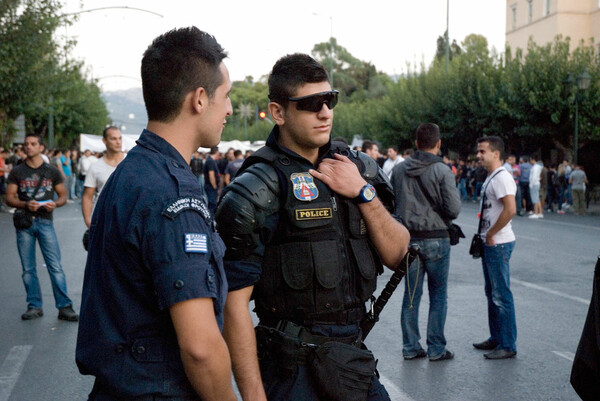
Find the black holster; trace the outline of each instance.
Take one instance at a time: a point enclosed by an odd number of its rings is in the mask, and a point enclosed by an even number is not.
[[[362,343],[360,334],[348,337],[330,337],[315,335],[305,328],[288,321],[279,321],[273,328],[261,325],[256,327],[256,335],[259,361],[263,363],[267,362],[276,363],[280,374],[282,378],[289,378],[293,376],[298,366],[303,365],[308,367],[317,391],[323,399],[335,401],[366,401],[373,377],[376,372],[376,362],[372,353],[365,348],[361,348]]]

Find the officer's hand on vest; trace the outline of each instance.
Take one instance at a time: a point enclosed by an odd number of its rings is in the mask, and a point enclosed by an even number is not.
[[[367,183],[362,177],[357,167],[348,157],[338,154],[334,154],[335,159],[323,159],[316,170],[310,168],[309,173],[326,184],[331,189],[338,194],[346,197],[352,199],[356,198],[359,194],[361,190]]]

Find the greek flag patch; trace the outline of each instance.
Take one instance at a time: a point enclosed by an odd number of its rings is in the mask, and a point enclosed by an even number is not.
[[[207,235],[205,234],[189,233],[185,233],[185,252],[190,253],[201,253],[205,254],[208,252]]]

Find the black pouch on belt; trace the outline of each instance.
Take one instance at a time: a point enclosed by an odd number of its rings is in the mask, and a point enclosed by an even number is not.
[[[332,341],[320,345],[313,351],[310,363],[312,375],[323,398],[333,401],[366,401],[376,369],[377,363],[371,351],[348,344]]]

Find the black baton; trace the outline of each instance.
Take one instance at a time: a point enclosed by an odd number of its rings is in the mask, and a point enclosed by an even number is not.
[[[372,304],[370,310],[362,320],[360,324],[363,340],[366,338],[378,320],[381,312],[389,300],[414,260],[418,257],[418,253],[420,249],[418,245],[413,244],[409,247],[408,252],[403,259],[399,267],[394,272],[386,285],[378,297]]]

